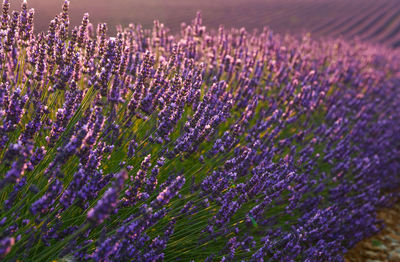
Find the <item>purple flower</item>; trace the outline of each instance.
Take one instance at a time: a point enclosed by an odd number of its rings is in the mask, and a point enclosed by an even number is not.
[[[181,189],[185,182],[185,178],[182,176],[177,176],[174,180],[170,182],[170,184],[163,189],[156,198],[151,204],[154,207],[166,205],[172,198],[178,194],[180,189]]]
[[[4,256],[8,254],[11,250],[12,247],[15,243],[15,239],[12,237],[7,237],[0,240],[0,258],[4,258]]]
[[[52,204],[53,205],[57,199],[58,195],[61,193],[63,186],[61,182],[57,179],[56,179],[52,182],[47,190],[44,195],[32,204],[30,208],[30,212],[34,215],[38,214],[39,213],[44,213],[48,211],[49,209],[53,208]]]
[[[115,212],[117,205],[119,194],[124,185],[125,180],[128,178],[128,174],[126,171],[122,171],[117,174],[115,180],[110,188],[106,191],[102,197],[98,202],[95,207],[89,210],[87,216],[88,220],[96,224],[100,224],[104,222],[104,220],[108,218],[112,212]]]

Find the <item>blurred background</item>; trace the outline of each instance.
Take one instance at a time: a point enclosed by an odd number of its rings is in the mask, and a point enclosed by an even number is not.
[[[84,13],[89,11],[91,23],[96,24],[100,22],[106,22],[109,26],[110,35],[116,32],[115,27],[118,23],[126,27],[129,23],[141,24],[146,28],[151,28],[154,19],[158,19],[174,32],[179,30],[181,22],[189,23],[194,18],[197,11],[201,9],[203,16],[203,23],[209,28],[218,28],[222,23],[226,27],[244,27],[248,30],[259,29],[268,26],[276,32],[296,34],[306,32],[310,32],[313,37],[337,37],[352,38],[356,37],[360,39],[393,47],[400,47],[400,0],[263,0],[71,0],[70,11],[72,25],[78,25]],[[36,13],[35,20],[36,31],[46,31],[49,22],[61,9],[63,0],[28,0],[28,6],[35,8]],[[21,0],[11,0],[11,6],[12,10],[20,10]]]

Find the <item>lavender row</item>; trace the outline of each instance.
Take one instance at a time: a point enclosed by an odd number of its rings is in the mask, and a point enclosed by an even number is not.
[[[162,23],[155,21],[152,30],[131,23],[127,28],[120,27],[115,37],[107,36],[107,24],[91,25],[88,13],[84,15],[80,26],[72,28],[69,21],[69,2],[65,1],[60,14],[52,20],[46,33],[34,33],[34,12],[24,0],[20,11],[10,11],[9,1],[4,0],[1,19],[0,48],[0,258],[9,261],[46,261],[58,259],[90,261],[343,261],[343,254],[359,241],[379,231],[383,225],[375,217],[376,210],[389,205],[398,198],[400,159],[399,54],[395,51],[356,42],[312,40],[306,35],[302,38],[276,35],[267,28],[260,32],[234,29],[205,30],[200,12],[190,25],[183,24],[180,34],[172,36]]]

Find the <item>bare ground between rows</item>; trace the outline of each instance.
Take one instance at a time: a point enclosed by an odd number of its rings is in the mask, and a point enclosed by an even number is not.
[[[400,202],[398,201],[393,207],[384,209],[383,209],[377,213],[378,218],[384,221],[385,227],[382,231],[360,242],[345,255],[345,262],[350,262],[400,262]]]

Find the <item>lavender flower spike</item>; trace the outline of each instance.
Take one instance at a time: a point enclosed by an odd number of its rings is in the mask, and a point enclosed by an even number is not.
[[[98,202],[96,206],[89,210],[87,215],[87,219],[94,224],[100,224],[111,215],[112,212],[114,212],[117,206],[119,194],[122,189],[124,185],[125,180],[128,178],[128,174],[126,170],[119,172],[115,177],[115,181],[113,182],[111,187],[105,192],[103,196]]]

